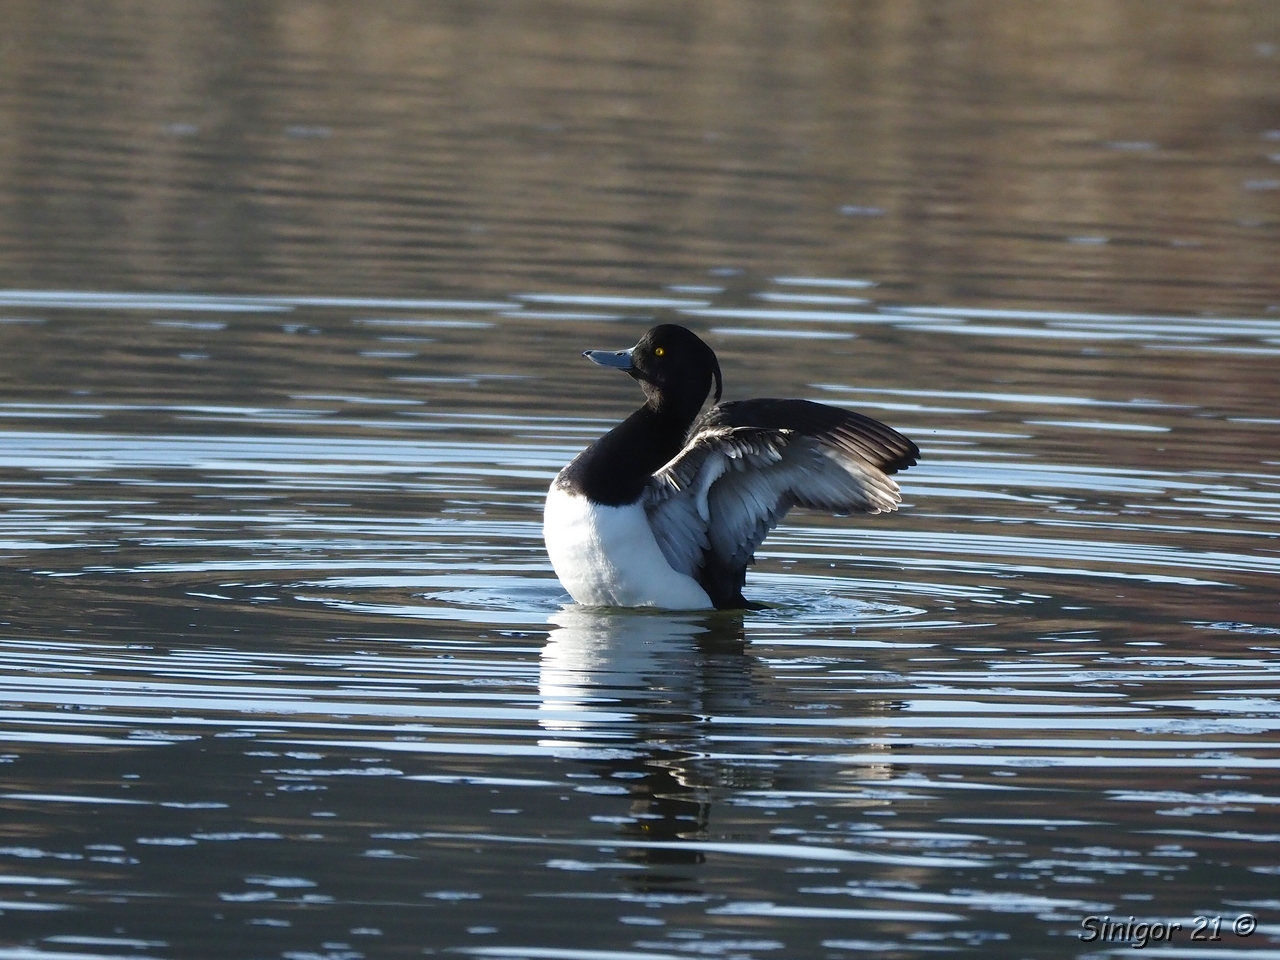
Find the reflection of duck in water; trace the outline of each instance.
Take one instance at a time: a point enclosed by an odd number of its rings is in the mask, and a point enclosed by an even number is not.
[[[914,464],[920,451],[912,441],[876,420],[846,410],[802,400],[759,399],[721,403],[721,372],[713,350],[691,331],[670,323],[650,329],[632,349],[618,352],[587,351],[585,356],[600,364],[619,368],[640,382],[647,402],[625,421],[581,453],[560,472],[547,495],[543,535],[557,576],[579,604],[602,606],[652,606],[670,609],[751,608],[742,592],[747,567],[767,533],[796,505],[842,513],[876,513],[895,510],[901,498],[891,474]],[[694,423],[714,381],[716,405]]]
[[[702,783],[692,759],[707,716],[741,714],[750,693],[750,671],[755,661],[745,655],[741,616],[732,614],[676,614],[638,613],[567,607],[552,618],[554,628],[541,654],[539,723],[565,751],[602,779],[596,789],[630,796],[628,816],[619,822],[618,834],[638,840],[670,841],[702,835],[708,824],[711,805],[705,794],[717,784],[710,772]],[[702,854],[695,850],[648,846],[630,849],[623,855],[650,863],[700,862]]]
[[[740,614],[672,614],[613,611],[570,606],[552,616],[553,628],[541,653],[539,688],[541,699],[540,725],[549,731],[564,732],[599,730],[602,725],[621,723],[629,730],[639,721],[648,729],[665,724],[687,725],[715,712],[733,712],[746,691],[743,623]]]
[[[767,720],[794,710],[793,687],[776,683],[766,660],[747,654],[741,612],[662,613],[567,606],[552,617],[553,627],[541,654],[539,724],[546,733],[539,745],[576,764],[587,777],[577,781],[579,791],[625,799],[627,806],[600,804],[616,827],[616,856],[621,860],[668,867],[702,862],[709,847],[732,845],[732,813],[717,831],[712,827],[712,798],[734,806],[803,802],[803,797],[840,795],[842,807],[885,807],[893,801],[863,786],[905,775],[910,769],[894,766],[894,740],[858,733],[857,760],[838,758],[837,770],[825,762],[777,765],[758,725],[748,727],[746,741],[731,742],[737,730],[727,719]],[[639,888],[673,888],[691,879],[674,868],[626,874]],[[901,704],[879,698],[858,697],[855,713],[868,717],[903,708]],[[777,733],[785,741],[786,726]]]

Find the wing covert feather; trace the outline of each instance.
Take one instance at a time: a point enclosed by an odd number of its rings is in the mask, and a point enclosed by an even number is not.
[[[739,583],[758,546],[794,505],[840,513],[877,513],[895,510],[901,498],[898,486],[889,474],[914,464],[919,453],[915,443],[883,424],[850,411],[802,400],[756,400],[725,403],[711,409],[693,428],[683,451],[653,475],[645,494],[645,507],[659,545],[672,567],[705,583],[712,570]]]

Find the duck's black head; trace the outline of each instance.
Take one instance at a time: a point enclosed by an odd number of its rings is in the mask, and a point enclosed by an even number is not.
[[[640,382],[647,399],[647,405],[659,413],[670,413],[692,418],[701,408],[714,383],[715,402],[719,402],[722,394],[722,381],[720,368],[713,350],[690,330],[675,324],[664,324],[650,328],[631,350],[615,352],[585,351],[584,356],[600,364],[621,369]]]

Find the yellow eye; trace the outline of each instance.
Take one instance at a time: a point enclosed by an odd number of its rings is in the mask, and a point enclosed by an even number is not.
[[[662,357],[665,353],[665,349],[660,346],[654,349],[654,355],[657,357]]]

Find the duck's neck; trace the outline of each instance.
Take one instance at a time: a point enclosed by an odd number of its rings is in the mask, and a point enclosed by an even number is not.
[[[646,404],[576,457],[560,474],[559,482],[570,489],[583,494],[594,502],[611,506],[633,503],[639,498],[652,474],[672,459],[682,449],[686,434],[692,422],[692,416],[671,413]]]

